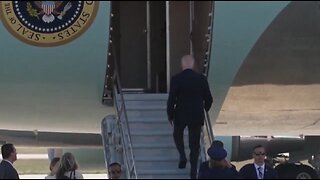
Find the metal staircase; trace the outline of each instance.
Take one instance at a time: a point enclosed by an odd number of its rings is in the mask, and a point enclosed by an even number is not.
[[[173,130],[167,119],[166,108],[167,94],[125,94],[124,96],[131,135],[133,146],[133,152],[135,156],[135,162],[138,178],[144,178],[161,179],[168,178],[183,179],[188,178],[189,172],[189,166],[185,169],[178,169],[179,156],[174,143],[172,134]],[[186,136],[185,141],[186,153],[188,145]],[[187,133],[184,134],[187,136]]]
[[[106,162],[111,163],[115,161],[121,162],[126,172],[126,178],[139,178],[166,179],[168,178],[181,179],[189,178],[190,167],[190,163],[187,163],[186,169],[178,169],[179,156],[174,143],[172,133],[173,133],[173,129],[167,120],[166,109],[167,94],[159,94],[132,93],[128,94],[123,94],[124,104],[126,112],[127,121],[120,122],[115,116],[110,116],[112,120],[109,119],[109,124],[106,118],[102,125],[104,127],[102,130],[105,148]],[[199,163],[206,160],[206,150],[205,146],[210,142],[205,143],[203,135],[201,136],[201,147]],[[188,140],[188,133],[186,127],[184,136],[186,154],[189,155]],[[115,104],[121,104],[121,100],[119,101]],[[115,122],[112,126],[110,122]],[[128,143],[130,139],[132,143]],[[123,130],[127,128],[128,126],[128,130]],[[108,128],[110,132],[108,135]],[[131,150],[133,154],[130,154]]]

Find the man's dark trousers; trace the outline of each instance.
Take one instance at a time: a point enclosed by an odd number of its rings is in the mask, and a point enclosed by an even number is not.
[[[200,138],[202,126],[197,126],[188,126],[189,138],[190,158],[191,169],[190,173],[190,177],[192,178],[196,178],[197,174],[197,167],[199,154],[200,146]],[[186,124],[182,125],[178,124],[175,124],[174,127],[173,137],[178,151],[180,155],[180,161],[186,159],[186,156],[184,146],[184,130],[187,125]]]

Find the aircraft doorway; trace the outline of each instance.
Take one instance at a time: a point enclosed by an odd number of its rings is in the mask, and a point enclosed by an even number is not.
[[[140,1],[136,2],[124,1],[113,1],[112,5],[113,20],[115,35],[113,38],[116,42],[115,46],[117,50],[120,78],[124,91],[134,91],[149,92],[166,93],[168,90],[170,78],[175,74],[181,71],[180,66],[180,60],[183,55],[188,54],[193,54],[196,58],[196,70],[201,72],[205,53],[206,43],[205,34],[208,27],[208,15],[211,9],[211,2],[192,2],[150,1]],[[201,17],[201,20],[194,20]]]

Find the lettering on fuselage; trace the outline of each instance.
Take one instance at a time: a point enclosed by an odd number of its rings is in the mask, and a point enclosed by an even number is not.
[[[65,44],[75,39],[87,30],[94,20],[98,10],[99,2],[95,1],[1,1],[0,4],[1,11],[0,12],[0,18],[7,29],[15,37],[24,42],[35,46],[48,47]]]

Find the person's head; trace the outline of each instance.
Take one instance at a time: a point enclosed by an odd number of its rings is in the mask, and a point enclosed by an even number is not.
[[[224,148],[224,145],[222,141],[218,140],[214,140],[211,145],[210,147],[219,147]]]
[[[67,153],[64,153],[60,160],[60,165],[57,171],[56,176],[57,179],[63,178],[65,172],[77,170],[78,168],[79,167],[73,154],[69,152],[65,152]]]
[[[16,161],[17,159],[17,154],[16,149],[13,144],[3,144],[1,148],[2,158],[7,160],[11,162],[12,163]]]
[[[61,162],[60,166],[61,166],[67,171],[72,171],[78,169],[78,165],[75,158],[73,154],[69,152],[66,152],[66,154],[65,152],[61,158]]]
[[[189,69],[193,69],[194,67],[194,61],[195,61],[193,57],[194,56],[188,55],[184,55],[181,59],[181,64],[182,70]]]
[[[265,149],[262,145],[258,145],[254,147],[253,150],[253,155],[252,155],[254,159],[254,163],[260,166],[264,164],[265,159],[266,155],[266,151]]]
[[[217,146],[212,146],[208,149],[207,154],[209,155],[210,159],[209,163],[209,167],[224,168],[226,166],[225,159],[227,155],[227,153],[225,149],[221,147]]]
[[[210,158],[217,161],[225,159],[227,155],[227,153],[225,149],[221,147],[215,146],[217,147],[211,147],[207,150],[207,154],[208,154]]]
[[[49,168],[51,172],[51,175],[57,174],[56,173],[60,165],[60,158],[58,157],[56,157],[51,160]]]
[[[110,164],[108,169],[109,171],[109,179],[120,179],[121,177],[121,165],[119,163],[115,162]]]

